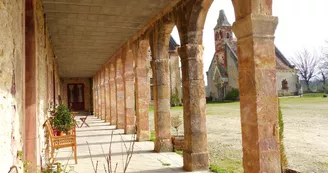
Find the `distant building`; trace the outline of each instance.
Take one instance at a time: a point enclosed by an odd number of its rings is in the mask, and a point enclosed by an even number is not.
[[[181,78],[181,69],[179,64],[180,58],[178,54],[177,50],[180,46],[179,43],[178,45],[172,36],[170,38],[168,53],[169,53],[170,64],[169,62],[170,85],[170,89],[171,97],[173,96],[178,97],[180,104],[181,102],[182,95]],[[149,75],[150,81],[150,86],[151,100],[153,100],[153,95],[154,97],[153,90],[153,85],[152,74],[152,70],[149,70],[148,77]]]
[[[211,97],[215,100],[223,100],[228,92],[234,88],[239,89],[238,76],[238,66],[237,43],[233,37],[232,26],[228,21],[223,10],[221,10],[217,23],[216,27],[214,28],[215,40],[215,53],[212,60],[211,64],[207,72],[207,79],[208,83],[207,90],[207,97]],[[298,71],[284,56],[277,47],[275,50],[276,59],[277,77],[276,85],[279,96],[289,95],[293,95],[298,94],[300,87],[299,80],[297,75]]]

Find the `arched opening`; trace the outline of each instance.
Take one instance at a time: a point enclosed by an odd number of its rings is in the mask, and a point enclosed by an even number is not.
[[[155,140],[155,152],[162,152],[173,151],[171,139],[170,109],[170,65],[169,46],[171,39],[170,32],[171,34],[174,24],[172,18],[168,16],[166,16],[156,23],[153,28],[151,28],[149,36],[149,40],[151,51],[152,83],[153,88],[154,108],[154,118]]]

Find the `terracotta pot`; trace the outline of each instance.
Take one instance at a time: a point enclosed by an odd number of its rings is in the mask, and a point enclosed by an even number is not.
[[[58,131],[54,129],[53,128],[53,132],[54,136],[58,136]]]
[[[172,136],[171,139],[173,144],[173,148],[177,150],[183,150],[184,148],[184,136],[182,135],[180,136]]]
[[[65,132],[61,131],[60,130],[59,136],[65,136],[67,134]]]

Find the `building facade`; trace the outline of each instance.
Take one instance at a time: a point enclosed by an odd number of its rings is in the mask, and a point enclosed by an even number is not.
[[[215,40],[215,53],[212,60],[211,64],[207,72],[207,96],[215,100],[221,100],[225,99],[226,95],[234,88],[239,90],[239,84],[238,80],[239,76],[238,69],[237,41],[233,37],[232,26],[228,21],[223,10],[221,10],[217,23],[216,27],[214,28]],[[277,91],[279,96],[294,95],[298,95],[300,87],[299,80],[297,73],[297,69],[292,65],[280,51],[276,46],[275,50],[276,64],[277,77],[276,84]],[[267,76],[268,78],[271,76]]]
[[[171,104],[181,104],[182,97],[181,76],[181,71],[180,62],[179,64],[180,59],[178,53],[178,49],[180,45],[176,42],[172,36],[170,38],[168,53],[169,53],[169,70],[170,86]],[[148,75],[150,79],[151,100],[155,99],[154,98],[153,83],[152,84],[153,78],[152,72],[153,71],[149,70]],[[172,103],[175,102],[177,103]]]

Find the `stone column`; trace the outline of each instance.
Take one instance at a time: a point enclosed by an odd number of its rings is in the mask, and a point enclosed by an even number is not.
[[[105,110],[106,115],[105,122],[110,122],[110,92],[109,77],[109,70],[108,65],[106,65],[105,72],[105,97],[106,107],[105,105],[106,112]]]
[[[26,167],[32,172],[36,172],[37,162],[39,158],[37,151],[37,128],[36,124],[37,120],[37,103],[38,105],[37,98],[37,63],[36,52],[35,47],[37,38],[35,38],[35,1],[27,0],[25,3],[25,74],[25,100],[24,131],[23,137],[24,141],[24,160],[28,160],[32,163]],[[2,171],[6,172],[9,170],[4,170]],[[1,116],[6,116],[5,114]]]
[[[93,111],[92,109],[94,116],[96,113],[95,114],[96,110],[96,109],[94,105],[95,101],[96,94],[95,89],[95,84],[94,86],[95,80],[94,76],[93,78],[92,76],[92,87],[91,85],[92,89],[92,95],[93,93],[92,97]]]
[[[203,69],[203,46],[198,44],[187,44],[182,46],[179,50],[180,55],[181,59],[182,69],[183,100],[184,133],[185,143],[185,148],[183,153],[184,163],[184,168],[187,170],[195,170],[208,169],[208,162],[209,158],[207,145],[206,124],[206,116],[205,112],[206,108],[206,103],[204,82]]]
[[[135,121],[134,123],[135,115],[135,100],[134,81],[133,56],[132,50],[128,50],[125,57],[124,58],[124,90],[125,110],[125,123],[124,130],[125,134],[131,134],[135,133]]]
[[[103,111],[103,107],[102,103],[103,105],[102,100],[103,102],[102,95],[103,97],[102,88],[102,74],[100,70],[99,75],[99,109],[100,107],[99,112],[99,119],[102,119]]]
[[[106,119],[106,101],[105,97],[106,99],[105,88],[105,70],[104,68],[101,72],[101,95],[102,93],[101,97],[102,101],[101,102],[102,110],[102,114],[101,119],[104,120]]]
[[[115,66],[112,62],[110,65],[109,84],[110,82],[110,113],[111,111],[110,124],[112,125],[116,125],[117,120],[116,117],[116,86],[115,79],[116,73]]]
[[[93,98],[93,102],[94,114],[96,117],[97,113],[97,107],[95,103],[96,103],[97,98],[97,94],[96,81],[96,76],[94,76],[93,79],[93,92],[94,94]]]
[[[183,104],[184,130],[184,136],[185,144],[183,154],[184,169],[189,171],[208,170],[209,166],[209,156],[207,142],[206,119],[206,112],[205,114],[206,107],[205,88],[203,70],[203,48],[202,41],[204,24],[207,12],[213,0],[189,0],[186,4],[174,9],[176,19],[177,27],[179,31],[181,46],[178,51],[180,56],[182,68]]]
[[[170,35],[174,25],[169,22],[168,23],[164,23],[154,27],[154,31],[151,33],[150,42],[151,40],[152,60],[153,77],[154,97],[154,110],[155,130],[156,134],[155,147],[155,152],[164,152],[173,151],[173,148],[171,140],[171,135],[170,112],[170,89],[169,66],[169,57],[168,50]]]
[[[150,84],[148,80],[148,72],[149,68],[147,63],[149,60],[149,53],[148,55],[149,44],[148,40],[141,40],[139,44],[139,46],[137,50],[137,55],[135,60],[136,64],[136,114],[137,118],[136,122],[137,128],[137,141],[148,141],[150,137],[149,122],[149,118],[148,114],[150,97],[150,87],[149,89]]]
[[[99,97],[100,101],[100,111],[99,118],[102,119],[104,118],[102,118],[103,116],[103,82],[102,75],[102,71],[100,71],[99,74],[99,85],[100,89],[99,87],[100,93]]]
[[[101,91],[100,78],[100,74],[99,72],[97,76],[98,80],[97,78],[98,83],[97,81],[98,85],[98,102],[97,100],[98,108],[98,113],[97,117],[100,118],[101,118]]]
[[[266,12],[265,15],[251,13],[244,16],[236,16],[237,19],[233,26],[233,30],[238,40],[238,54],[240,97],[242,135],[243,157],[243,164],[245,173],[262,172],[281,172],[279,136],[278,111],[278,100],[276,86],[276,66],[275,55],[274,34],[278,21],[276,17],[273,17]],[[242,5],[240,0],[239,4],[235,4],[235,10],[239,11],[238,5]],[[251,8],[266,8],[259,5]],[[270,5],[268,8],[271,12],[271,3],[264,2]],[[253,11],[264,11],[262,9]]]
[[[124,91],[123,72],[123,65],[121,57],[121,54],[117,57],[116,62],[116,81],[115,79],[116,85],[116,102],[117,120],[117,124],[116,128],[119,129],[124,129],[124,121],[125,109],[124,98]]]

